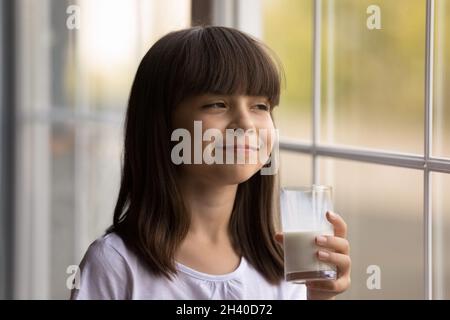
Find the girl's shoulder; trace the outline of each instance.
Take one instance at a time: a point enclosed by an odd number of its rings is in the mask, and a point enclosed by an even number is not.
[[[119,254],[123,256],[129,254],[130,252],[127,247],[122,237],[115,232],[110,232],[96,239],[91,245],[93,247],[99,249],[108,250],[112,250]]]
[[[78,276],[79,282],[77,286],[72,290],[71,299],[125,299],[131,296],[131,287],[133,276],[132,268],[136,260],[134,255],[127,247],[121,237],[115,233],[109,233],[93,241],[88,248],[81,262]]]
[[[99,264],[107,268],[116,268],[119,266],[129,271],[135,269],[140,262],[136,254],[126,243],[120,235],[114,232],[110,232],[98,238],[90,244],[83,261],[88,260],[94,264]]]
[[[104,261],[108,261],[109,259],[118,260],[122,260],[124,262],[130,259],[133,255],[132,251],[128,249],[125,243],[121,237],[115,232],[111,232],[100,237],[93,241],[89,246],[86,252],[85,256],[83,260],[90,259],[96,260],[101,258]]]

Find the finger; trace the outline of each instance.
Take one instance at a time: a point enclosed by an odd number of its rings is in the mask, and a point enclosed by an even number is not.
[[[323,236],[317,236],[316,239],[316,244],[322,247],[330,249],[339,253],[348,254],[349,252],[349,243],[347,239],[338,237],[322,235]]]
[[[335,236],[343,238],[347,238],[347,225],[341,216],[336,213],[329,211],[328,211],[326,215],[328,220],[332,224],[334,228]]]
[[[338,275],[345,275],[349,273],[351,265],[351,260],[349,256],[344,254],[333,252],[332,252],[325,250],[319,250],[317,254],[318,259],[324,262],[330,263],[336,265],[336,266],[338,270]]]

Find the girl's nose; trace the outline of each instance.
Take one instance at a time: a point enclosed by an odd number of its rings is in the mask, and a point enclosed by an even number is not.
[[[245,103],[241,103],[234,108],[233,107],[232,119],[228,127],[228,128],[233,129],[242,129],[247,132],[250,133],[255,133],[256,131],[255,125],[247,106]]]

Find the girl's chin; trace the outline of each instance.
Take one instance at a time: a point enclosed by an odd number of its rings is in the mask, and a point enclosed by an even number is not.
[[[203,164],[199,165],[186,165],[183,167],[184,175],[189,177],[189,179],[199,179],[205,182],[217,185],[226,185],[239,184],[246,181],[256,174],[258,174],[263,165],[261,164],[218,164],[208,165]]]
[[[262,166],[253,164],[252,165],[246,164],[248,165],[240,164],[224,165],[217,169],[217,177],[222,181],[228,184],[238,184],[246,181],[249,179],[260,170]]]

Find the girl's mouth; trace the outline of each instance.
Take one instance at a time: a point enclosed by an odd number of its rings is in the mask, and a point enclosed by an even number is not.
[[[216,146],[219,148],[223,147],[221,148],[224,150],[229,151],[233,150],[235,151],[239,150],[250,151],[258,151],[260,148],[257,146],[247,144],[243,145],[235,145],[231,144],[233,145]]]

